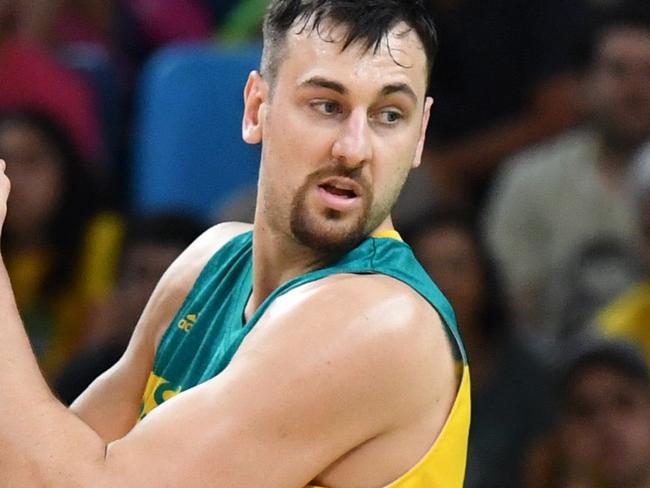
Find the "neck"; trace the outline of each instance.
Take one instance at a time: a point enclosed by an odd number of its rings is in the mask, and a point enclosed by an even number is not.
[[[271,293],[283,284],[296,277],[329,265],[341,257],[341,255],[316,250],[300,243],[292,235],[272,228],[259,215],[255,218],[253,237],[253,290],[245,312],[246,318],[250,317]],[[372,233],[394,230],[390,216]]]
[[[286,282],[296,277],[322,267],[332,261],[332,256],[317,252],[299,243],[289,235],[273,232],[263,224],[259,224],[255,221],[253,237],[253,291],[246,311],[255,311],[273,291]]]

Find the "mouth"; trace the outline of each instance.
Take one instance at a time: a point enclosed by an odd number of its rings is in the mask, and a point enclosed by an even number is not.
[[[344,211],[349,210],[358,205],[361,200],[362,190],[360,185],[351,179],[338,177],[336,178],[330,178],[318,185],[319,193],[326,206],[337,211]]]
[[[324,185],[319,185],[319,187],[329,194],[339,197],[349,199],[355,198],[357,195],[353,190],[349,189],[341,188],[326,184]]]
[[[351,199],[361,196],[362,192],[360,185],[352,179],[339,177],[330,178],[320,184],[319,187],[326,192],[337,197]]]

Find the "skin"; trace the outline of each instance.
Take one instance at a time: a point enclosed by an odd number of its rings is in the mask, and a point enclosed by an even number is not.
[[[631,154],[650,136],[650,31],[637,28],[620,28],[609,30],[602,38],[597,49],[598,54],[589,79],[590,105],[594,116],[607,145],[606,149],[613,153],[620,153],[624,156]]]
[[[599,365],[590,367],[579,375],[572,385],[570,403],[576,406],[565,413],[561,430],[561,437],[564,442],[563,448],[574,471],[588,477],[603,480],[606,486],[614,488],[647,488],[650,484],[650,469],[647,462],[647,454],[650,447],[650,391],[647,385],[631,379],[611,368]]]
[[[4,486],[92,487],[205,486],[301,488],[311,482],[334,488],[386,485],[410,469],[434,443],[448,415],[457,386],[449,343],[437,314],[415,291],[389,277],[373,275],[336,275],[299,288],[276,300],[249,334],[228,367],[216,377],[167,401],[135,426],[142,392],[161,336],[203,266],[215,250],[250,226],[224,223],[207,231],[168,268],[147,304],[125,355],[67,410],[48,392],[31,353],[2,267],[0,277],[0,312],[3,316],[0,367],[13,373],[0,379],[0,391],[10,392],[0,404],[0,484]],[[291,33],[272,98],[266,80],[252,72],[245,89],[244,139],[251,143],[263,142],[259,198],[254,229],[253,255],[254,263],[253,293],[245,311],[248,317],[273,290],[287,279],[328,263],[337,253],[308,246],[291,228],[291,212],[307,214],[313,222],[310,233],[335,244],[351,229],[392,229],[388,210],[408,171],[419,163],[431,101],[425,98],[425,55],[416,35],[390,36],[391,50],[403,66],[396,64],[384,45],[376,55],[353,46],[341,54],[339,46],[311,35]],[[343,201],[321,191],[323,183],[360,190],[355,198]],[[322,176],[319,169],[345,168],[345,176]],[[0,182],[0,202],[5,202],[9,183],[5,176]],[[388,94],[385,87],[406,86],[414,97],[400,91]],[[330,89],[333,82],[344,91]]]
[[[47,231],[46,226],[56,210],[64,190],[63,171],[63,162],[59,153],[39,130],[26,124],[9,122],[0,127],[0,154],[10,162],[7,168],[7,174],[13,184],[13,190],[9,198],[8,205],[11,210],[5,221],[5,227],[10,230],[18,244],[24,248],[33,248],[41,245]]]

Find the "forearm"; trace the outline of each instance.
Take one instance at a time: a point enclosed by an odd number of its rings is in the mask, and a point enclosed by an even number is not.
[[[32,350],[18,311],[4,262],[0,257],[0,316],[2,320],[0,324],[0,333],[2,337],[0,344],[0,371],[6,372],[0,378],[0,389],[11,401],[3,400],[0,404],[0,422],[5,423],[14,416],[20,414],[23,406],[42,402],[51,398],[51,394],[41,374]]]
[[[17,309],[4,263],[0,259],[0,315],[3,319],[0,325],[0,369],[3,373],[0,377],[0,389],[2,396],[0,403],[0,478],[2,486],[37,486],[60,487],[81,486],[82,480],[87,480],[103,461],[105,445],[99,436],[54,398],[40,373]]]

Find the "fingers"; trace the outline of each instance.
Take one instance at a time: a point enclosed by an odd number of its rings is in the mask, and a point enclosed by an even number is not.
[[[2,159],[0,159],[0,229],[4,222],[6,216],[7,208],[7,201],[10,190],[10,182],[5,172],[6,168],[6,162]]]
[[[2,180],[2,186],[4,191],[7,186],[6,191],[8,192],[9,179],[7,175],[6,174],[6,164],[5,160],[1,159],[0,160],[0,176]]]

